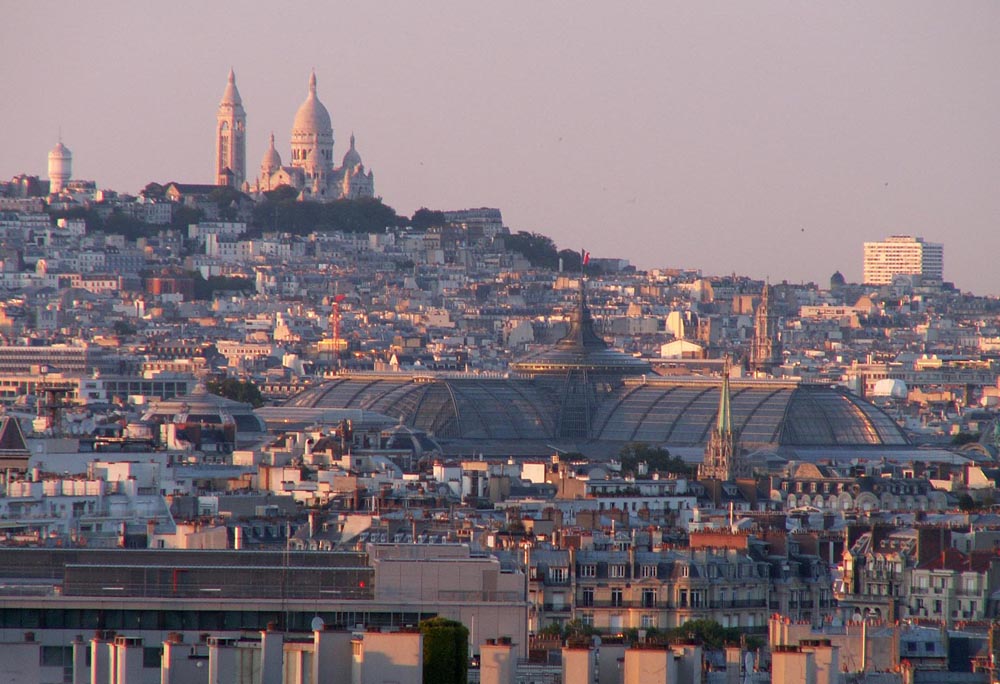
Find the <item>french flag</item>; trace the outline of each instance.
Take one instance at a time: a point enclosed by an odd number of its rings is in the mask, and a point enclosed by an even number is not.
[[[581,250],[582,254],[582,265],[586,266],[587,265],[589,264],[590,258],[590,252],[585,250]]]

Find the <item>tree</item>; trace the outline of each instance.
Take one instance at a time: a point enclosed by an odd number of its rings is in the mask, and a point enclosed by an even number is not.
[[[265,200],[269,202],[296,201],[299,193],[295,188],[284,184],[264,193]]]
[[[468,668],[468,645],[469,631],[461,622],[438,617],[422,621],[419,625],[420,632],[423,636],[423,681],[438,684],[467,684]]]
[[[121,337],[125,337],[133,335],[136,333],[136,328],[128,322],[123,320],[117,320],[112,325],[112,329],[117,336]]]
[[[170,224],[172,229],[181,231],[183,235],[187,235],[188,225],[200,222],[204,217],[204,211],[183,205],[177,205],[174,209]]]
[[[251,404],[255,409],[264,405],[263,397],[258,387],[251,380],[243,381],[228,377],[221,380],[210,380],[206,385],[209,392],[235,401]]]
[[[199,270],[190,273],[194,283],[194,299],[199,300],[208,300],[213,298],[216,292],[231,292],[252,293],[255,289],[255,285],[250,279],[236,276],[231,277],[223,276],[211,276],[206,280]]]
[[[564,249],[558,252],[558,258],[562,260],[562,264],[564,271],[580,273],[582,258],[581,253],[574,250]],[[592,271],[588,268],[588,273]]]
[[[446,221],[444,212],[427,209],[422,207],[415,212],[412,217],[410,223],[415,230],[424,231],[428,228],[435,227],[444,226]]]
[[[165,189],[162,184],[154,182],[149,182],[139,194],[148,199],[161,200],[165,198]]]
[[[979,441],[981,435],[978,431],[974,433],[962,431],[956,434],[952,437],[951,444],[955,446],[961,446]]]
[[[394,210],[376,198],[343,199],[332,202],[301,202],[297,200],[297,191],[287,186],[282,186],[265,194],[265,200],[257,204],[253,211],[251,236],[266,231],[278,230],[300,235],[306,235],[314,231],[326,232],[337,231],[352,233],[379,233],[390,227],[398,225],[400,219]]]
[[[68,210],[51,212],[50,216],[54,221],[60,218],[75,219],[84,219],[87,234],[103,231],[104,227],[104,220],[100,213],[92,206],[87,208],[81,207],[75,207]]]
[[[683,642],[700,644],[709,650],[720,650],[729,645],[739,645],[743,637],[743,632],[738,628],[724,628],[717,621],[706,619],[698,619],[689,621],[674,629],[667,631],[661,636],[669,642]],[[752,649],[760,646],[760,640],[748,638],[746,642],[747,648]]]
[[[109,234],[115,234],[124,236],[127,240],[134,240],[147,234],[148,225],[132,217],[118,211],[114,211],[105,219],[103,227],[103,231]]]
[[[504,238],[505,244],[508,249],[519,253],[523,256],[535,267],[553,269],[558,268],[558,254],[555,243],[548,237],[542,234],[520,231]]]
[[[639,463],[646,462],[649,472],[668,473],[682,475],[689,475],[693,474],[693,468],[680,458],[671,456],[668,450],[660,447],[653,447],[648,444],[639,442],[632,442],[623,446],[619,453],[620,460],[623,474],[628,473],[636,475]]]

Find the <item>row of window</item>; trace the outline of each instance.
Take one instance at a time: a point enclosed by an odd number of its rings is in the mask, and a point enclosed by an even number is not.
[[[232,610],[136,610],[0,608],[0,629],[28,629],[141,630],[176,631],[199,630],[238,630],[257,631],[266,629],[269,623],[276,623],[280,629],[307,632],[311,631],[312,620],[319,615],[328,626],[342,626],[351,628],[359,624],[375,626],[397,626],[416,625],[419,621],[436,615],[432,613],[405,612],[347,611],[327,612]]]

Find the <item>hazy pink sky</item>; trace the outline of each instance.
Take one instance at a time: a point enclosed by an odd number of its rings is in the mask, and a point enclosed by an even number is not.
[[[426,2],[360,3],[308,2],[280,3],[210,2],[139,3],[124,1],[89,3],[47,2],[6,3],[0,25],[3,95],[0,99],[0,177],[46,172],[46,154],[61,134],[74,155],[74,177],[95,179],[100,185],[134,193],[150,181],[212,182],[215,112],[231,65],[248,113],[248,175],[255,174],[271,131],[287,164],[290,127],[313,66],[334,125],[338,160],[354,130],[364,162],[374,170],[377,192],[401,214],[420,208],[500,207],[511,230],[543,231],[561,246],[628,258],[641,267],[675,267],[822,283],[838,268],[851,280],[860,280],[862,242],[902,232],[945,244],[945,278],[979,293],[1000,293],[1000,135],[1000,2],[792,2],[510,3]]]

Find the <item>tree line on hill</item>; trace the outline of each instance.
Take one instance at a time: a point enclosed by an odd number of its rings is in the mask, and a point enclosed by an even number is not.
[[[298,191],[289,186],[281,186],[267,193],[253,206],[246,237],[256,237],[265,233],[278,231],[304,236],[313,232],[382,233],[389,229],[411,229],[421,231],[448,224],[444,212],[421,207],[409,217],[399,214],[379,198],[342,199],[331,202],[303,202],[298,200]],[[117,208],[104,211],[97,205],[49,212],[52,218],[84,219],[87,234],[100,232],[123,236],[129,240],[156,235],[160,230],[169,229],[186,233],[188,225],[206,219],[204,210],[182,205],[175,207],[169,225],[163,226],[147,224]],[[559,249],[551,238],[537,232],[520,231],[503,237],[504,248],[520,254],[535,268],[555,270],[561,265],[565,271],[578,272],[581,268],[581,254],[575,250]],[[233,188],[221,186],[209,192],[208,199],[216,203],[219,220],[237,220],[239,203],[250,198]],[[153,199],[163,199],[164,185],[150,182],[141,193]]]

